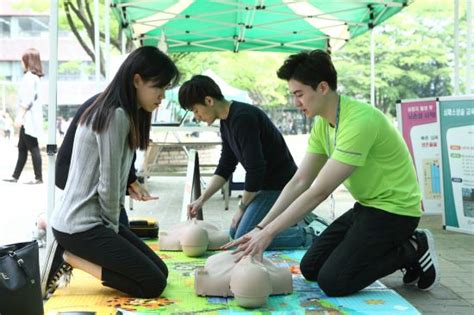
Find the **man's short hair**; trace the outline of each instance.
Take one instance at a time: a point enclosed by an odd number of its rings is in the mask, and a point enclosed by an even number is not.
[[[183,83],[179,90],[179,93],[178,97],[181,107],[187,110],[192,110],[192,107],[196,104],[201,104],[205,105],[205,97],[208,96],[218,100],[223,100],[224,98],[220,89],[218,85],[210,77],[202,75],[195,75],[189,80]]]
[[[322,50],[315,50],[311,51],[306,51],[291,55],[286,59],[284,63],[277,72],[277,76],[281,79],[288,81],[292,79],[296,80],[315,89],[321,81],[326,81],[332,90],[337,90],[337,73],[335,68],[328,53]]]

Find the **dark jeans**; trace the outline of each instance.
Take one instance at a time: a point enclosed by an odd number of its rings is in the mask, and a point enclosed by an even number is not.
[[[27,159],[27,152],[30,151],[31,152],[34,171],[36,180],[42,180],[42,164],[40,151],[37,138],[30,136],[26,134],[23,125],[20,130],[18,145],[18,158],[16,166],[14,172],[12,176],[18,180],[24,167]]]
[[[167,284],[168,270],[164,262],[139,238],[128,229],[121,225],[118,234],[112,230],[101,225],[84,232],[71,234],[63,233],[53,229],[54,235],[60,246],[73,254],[102,267],[102,281],[103,285],[116,289],[137,298],[154,298],[160,296]]]
[[[321,235],[318,239],[309,249],[300,263],[300,268],[303,275],[308,280],[317,281],[321,289],[329,296],[345,296],[356,292],[368,286],[379,279],[413,263],[416,259],[416,252],[414,247],[410,244],[409,239],[418,225],[419,218],[397,215],[375,208],[366,207],[356,203],[353,208],[335,220]]]

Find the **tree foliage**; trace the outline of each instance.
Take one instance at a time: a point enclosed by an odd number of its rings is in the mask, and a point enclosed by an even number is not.
[[[452,84],[454,39],[453,32],[454,2],[450,0],[418,0],[412,2],[408,7],[375,29],[376,46],[375,50],[376,64],[376,106],[385,112],[394,113],[396,100],[450,95],[453,89]],[[287,54],[254,52],[226,53],[211,53],[177,53],[171,55],[183,74],[183,79],[188,79],[191,75],[201,73],[207,69],[213,70],[231,85],[241,89],[247,90],[255,103],[264,106],[287,106],[289,101],[286,84],[275,76]],[[340,92],[366,101],[370,101],[370,34],[367,33],[352,40],[341,49],[333,53],[333,60],[338,71]],[[72,31],[84,49],[94,62],[94,38],[93,1],[83,0],[62,0],[60,4],[60,28]],[[461,26],[460,31],[461,65],[465,59],[466,15],[465,1],[461,1]],[[111,44],[117,51],[121,47],[120,38],[121,26],[111,14]],[[16,6],[38,10],[45,10],[45,2],[34,0],[19,0]],[[100,15],[104,16],[104,0],[100,0]],[[101,40],[104,41],[103,27],[101,27]],[[129,39],[127,47],[133,47]],[[465,75],[461,67],[461,78]],[[103,74],[104,67],[101,61]]]
[[[453,2],[449,0],[420,1],[413,2],[410,6],[375,29],[376,91],[375,105],[383,111],[394,114],[396,101],[400,99],[409,99],[440,96],[452,94],[453,50],[454,43],[453,34]],[[192,53],[178,63],[185,77],[202,72],[209,67],[234,86],[248,90],[254,102],[261,105],[278,106],[286,106],[288,102],[286,84],[276,77],[276,72],[287,55],[275,53]],[[333,53],[333,60],[338,71],[339,92],[370,102],[370,34],[367,33],[354,39],[341,49]],[[465,20],[466,16],[466,9],[461,6],[461,45],[466,32]]]
[[[453,6],[451,1],[441,0],[428,2],[424,1],[418,1],[382,25],[376,28],[375,32],[376,82],[376,106],[385,112],[395,113],[395,105],[397,100],[452,95],[453,43]],[[341,50],[332,55],[338,71],[340,88],[343,93],[368,101],[370,100],[370,34],[365,34],[349,43]],[[461,36],[465,36],[465,24],[461,23]],[[465,21],[465,11],[461,9],[461,22]]]
[[[201,73],[208,69],[212,70],[233,86],[237,88],[249,91],[249,95],[256,104],[267,106],[279,106],[287,103],[287,90],[286,83],[280,80],[276,76],[276,71],[287,55],[281,54],[257,52],[250,53],[246,52],[235,53],[229,52],[225,52],[219,53],[214,52],[210,53],[191,53],[181,59],[177,63],[180,70],[183,74],[183,79],[189,79],[192,75]]]
[[[78,42],[94,63],[96,59],[95,52],[94,28],[95,24],[94,19],[94,1],[90,0],[60,0],[58,14],[58,26],[60,30],[67,31],[71,31],[74,35]],[[110,8],[105,8],[105,0],[99,0],[99,15],[101,20],[99,22],[100,43],[99,43],[101,74],[105,75],[104,47],[105,43],[104,22],[105,10],[110,10]],[[122,44],[122,35],[121,37],[122,27],[111,13],[110,15],[110,41],[111,49],[116,52],[120,52]],[[29,9],[36,12],[49,13],[49,1],[27,0],[18,0],[15,4],[15,9]],[[131,39],[125,37],[126,42],[125,45],[128,52],[134,47]]]

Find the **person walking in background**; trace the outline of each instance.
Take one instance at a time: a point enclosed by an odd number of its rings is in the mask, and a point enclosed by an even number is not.
[[[41,62],[39,51],[33,48],[29,48],[22,56],[22,63],[25,74],[20,83],[19,92],[19,101],[16,115],[15,124],[19,128],[18,157],[15,169],[11,178],[3,179],[7,182],[16,183],[20,176],[26,163],[28,150],[31,153],[35,177],[34,180],[27,182],[27,184],[40,184],[43,182],[42,173],[42,164],[39,146],[38,139],[42,131],[43,119],[42,107],[39,101],[38,95],[40,78],[44,75]]]

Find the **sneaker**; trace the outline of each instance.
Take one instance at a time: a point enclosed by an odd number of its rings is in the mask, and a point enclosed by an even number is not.
[[[404,269],[402,269],[402,271],[404,274],[402,279],[404,284],[407,285],[413,285],[417,284],[418,281],[420,276],[421,270],[418,265],[414,265],[416,266],[411,266]]]
[[[304,217],[303,221],[304,221],[306,225],[305,229],[308,231],[308,230],[312,233],[314,237],[312,238],[320,236],[322,233],[329,225],[326,220],[312,213],[310,213]]]
[[[3,179],[3,181],[13,183],[17,183],[18,181],[18,179],[13,177],[9,178]]]
[[[25,184],[32,185],[39,184],[43,184],[43,181],[40,179],[36,179],[26,182],[25,183]]]
[[[418,246],[417,252],[418,254],[418,265],[419,279],[417,285],[420,290],[426,291],[432,289],[436,285],[439,280],[439,268],[436,254],[435,249],[433,237],[430,231],[426,229],[422,229],[415,231],[414,235],[415,235]]]
[[[309,225],[316,220],[317,220],[327,225],[329,225],[328,221],[321,217],[311,212],[307,214],[304,217],[298,224],[299,225],[304,227]]]
[[[64,261],[63,256],[64,250],[60,247],[55,239],[53,239],[52,243],[47,252],[45,265],[42,271],[41,282],[41,287],[43,295],[43,298],[47,298],[51,296],[59,286],[60,281],[63,277],[66,278],[66,282],[68,282],[71,276],[72,268],[69,264]]]
[[[415,264],[406,267],[401,269],[401,270],[403,274],[403,278],[402,280],[404,285],[414,285],[418,282],[421,271],[420,267],[419,266],[417,261]],[[417,243],[417,239],[415,234],[413,234],[410,239],[410,243],[411,242]]]

